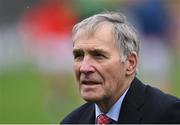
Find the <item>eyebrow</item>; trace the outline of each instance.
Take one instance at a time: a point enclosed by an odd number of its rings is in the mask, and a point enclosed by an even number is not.
[[[84,51],[82,49],[76,48],[75,49],[74,48],[72,52],[74,53],[75,52]]]
[[[90,53],[99,53],[106,54],[107,56],[107,52],[104,51],[106,50],[95,48],[97,49],[92,49],[87,51]],[[77,53],[81,52],[79,53],[83,52],[83,49],[74,49],[73,52],[73,54]]]
[[[90,50],[90,53],[99,53],[106,54],[106,52],[104,50],[100,49],[94,49]]]
[[[83,50],[81,49],[75,49],[72,51],[73,55],[80,53],[83,53]]]

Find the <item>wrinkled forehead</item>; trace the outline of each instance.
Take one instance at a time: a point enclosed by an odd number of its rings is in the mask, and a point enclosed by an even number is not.
[[[84,25],[80,27],[76,30],[74,30],[72,36],[73,44],[74,46],[74,42],[78,39],[80,38],[83,39],[87,39],[94,36],[96,32],[96,31],[100,30],[104,30],[103,29],[104,26],[108,26],[110,31],[113,33],[113,26],[110,22],[104,21],[103,22],[99,22],[94,24],[90,24]]]

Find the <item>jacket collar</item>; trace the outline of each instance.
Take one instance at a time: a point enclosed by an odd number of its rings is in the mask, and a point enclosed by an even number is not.
[[[140,81],[136,78],[135,77],[131,84],[129,89],[122,103],[121,112],[120,110],[121,114],[119,118],[118,123],[140,123],[142,116],[141,110],[144,104],[144,100],[145,90],[146,86],[141,83],[141,81]]]

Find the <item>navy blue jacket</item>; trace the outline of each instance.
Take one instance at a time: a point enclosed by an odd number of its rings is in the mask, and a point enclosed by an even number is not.
[[[173,96],[166,94],[159,90],[148,85],[145,85],[140,81],[136,78],[132,81],[132,83],[122,103],[121,111],[120,112],[121,114],[118,120],[118,123],[180,123],[180,99],[177,98]],[[94,103],[86,103],[68,115],[61,123],[62,124],[94,124],[95,122],[95,108]]]

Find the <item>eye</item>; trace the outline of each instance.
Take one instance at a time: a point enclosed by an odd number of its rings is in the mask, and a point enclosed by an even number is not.
[[[83,52],[75,52],[73,53],[74,57],[75,60],[79,60],[83,58],[84,56]]]
[[[105,57],[105,55],[99,52],[93,52],[92,55],[94,57],[97,59],[104,59]]]

